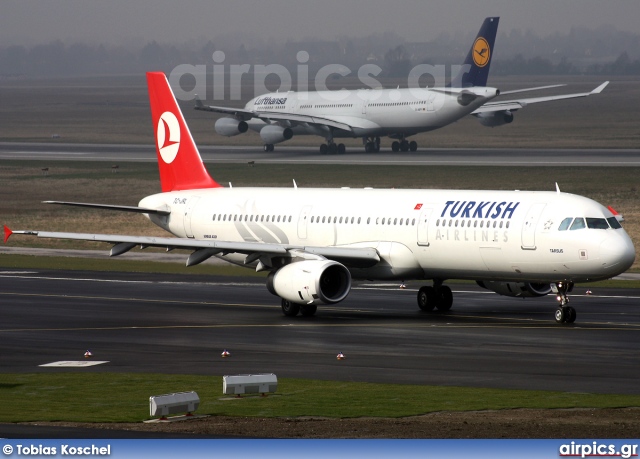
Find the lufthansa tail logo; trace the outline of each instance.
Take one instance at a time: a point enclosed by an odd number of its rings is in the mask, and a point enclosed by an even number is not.
[[[473,60],[475,64],[479,67],[484,67],[489,62],[490,56],[491,51],[488,43],[486,39],[482,37],[478,37],[474,43],[473,48]]]
[[[172,163],[177,155],[180,144],[180,125],[175,115],[171,112],[167,111],[162,114],[158,122],[156,133],[157,146],[163,161],[167,164]]]

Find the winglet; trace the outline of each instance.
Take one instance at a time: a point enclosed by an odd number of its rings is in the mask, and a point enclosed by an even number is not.
[[[8,240],[13,233],[5,224],[4,226],[4,243],[6,244]]]
[[[609,81],[606,81],[603,83],[593,90],[592,90],[590,94],[598,94],[602,92],[609,83]]]

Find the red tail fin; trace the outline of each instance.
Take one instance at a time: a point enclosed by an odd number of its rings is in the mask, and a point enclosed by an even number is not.
[[[162,192],[182,190],[221,187],[218,183],[210,177],[202,161],[201,157],[164,73],[158,72],[147,72],[147,79],[153,125],[156,141],[156,147]]]

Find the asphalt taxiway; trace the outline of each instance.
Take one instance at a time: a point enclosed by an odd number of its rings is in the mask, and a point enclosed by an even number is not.
[[[316,147],[305,147],[277,145],[275,152],[264,152],[261,146],[198,146],[204,162],[235,163],[259,162],[266,164],[335,164],[390,165],[456,165],[527,166],[587,166],[600,167],[607,166],[630,167],[640,166],[640,149],[522,149],[514,148],[492,149],[444,148],[420,149],[416,152],[402,152],[394,153],[387,149],[377,153],[365,153],[362,147],[352,147],[343,155],[321,155]],[[42,143],[17,143],[5,142],[0,144],[0,160],[29,160],[48,161],[65,160],[123,162],[132,161],[137,162],[156,161],[155,147],[151,145],[109,145]]]
[[[282,316],[277,298],[268,293],[262,281],[243,278],[0,269],[0,373],[75,371],[80,372],[130,372],[217,375],[267,372],[287,377],[412,384],[426,384],[603,393],[640,394],[640,293],[630,289],[600,289],[587,296],[585,287],[576,287],[571,300],[579,315],[574,325],[558,325],[553,321],[554,297],[522,299],[502,297],[470,284],[451,284],[454,291],[454,307],[449,313],[425,313],[418,310],[415,297],[419,282],[410,282],[405,290],[394,283],[358,283],[344,303],[319,307],[317,315],[310,318]],[[79,369],[42,368],[38,365],[64,360],[82,360],[85,350],[90,349],[95,359],[110,363]],[[226,348],[232,356],[224,360],[219,354]],[[340,351],[347,357],[344,361],[335,359]]]

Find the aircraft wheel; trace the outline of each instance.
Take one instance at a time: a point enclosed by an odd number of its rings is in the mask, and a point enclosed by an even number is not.
[[[367,142],[365,145],[365,152],[368,153],[373,152],[374,150],[374,144],[371,142]]]
[[[409,149],[412,153],[413,152],[417,151],[418,146],[416,141],[411,141],[409,144]]]
[[[555,315],[555,321],[558,323],[563,323],[565,320],[565,312],[563,308],[561,307],[560,307],[556,310]]]
[[[317,306],[315,305],[300,305],[300,313],[302,316],[309,317],[315,315],[315,314],[317,310]]]
[[[451,309],[453,302],[453,297],[451,289],[447,286],[441,286],[437,291],[437,299],[436,308],[440,311],[447,311]]]
[[[330,143],[328,146],[328,154],[335,154],[337,153],[338,149],[337,145],[334,143]]]
[[[574,323],[576,319],[577,315],[577,314],[574,308],[570,306],[564,308],[565,310],[565,322],[568,323]]]
[[[340,143],[337,147],[337,153],[340,154],[345,154],[346,152],[346,148],[344,144]]]
[[[328,148],[327,144],[321,144],[319,149],[320,153],[320,154],[324,155],[327,154],[328,150]]]
[[[265,144],[264,147],[263,146],[265,152],[270,152],[274,151],[274,145],[272,144]]]
[[[409,149],[409,142],[405,140],[403,140],[400,144],[400,150],[403,152],[407,152]]]
[[[424,286],[420,288],[417,297],[418,305],[421,310],[426,311],[432,311],[436,304],[436,293],[434,288],[429,286]]]
[[[400,151],[400,143],[398,141],[394,141],[392,144],[392,150],[393,152],[397,152]]]
[[[281,307],[284,315],[290,317],[294,317],[299,313],[300,309],[300,305],[296,303],[294,303],[284,299],[282,299],[281,303]]]

